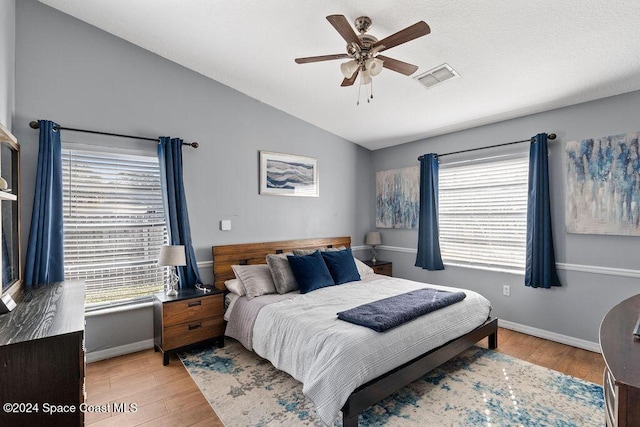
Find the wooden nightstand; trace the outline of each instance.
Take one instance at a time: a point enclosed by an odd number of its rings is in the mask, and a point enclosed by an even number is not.
[[[375,263],[370,260],[362,261],[374,270],[374,273],[383,275],[392,276],[392,262],[386,261],[378,260],[377,259]]]
[[[208,293],[195,289],[179,290],[178,296],[167,296],[164,292],[156,293],[154,301],[154,350],[163,352],[163,365],[168,365],[170,352],[174,352],[183,347],[211,339],[217,339],[219,348],[224,345],[224,337],[225,323],[223,318],[224,312],[223,291],[215,289]]]

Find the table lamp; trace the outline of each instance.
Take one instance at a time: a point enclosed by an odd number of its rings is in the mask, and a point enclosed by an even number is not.
[[[376,263],[376,245],[380,245],[381,243],[381,236],[379,232],[368,232],[365,239],[365,244],[373,246],[372,247],[372,260],[371,258],[372,263]]]
[[[184,245],[172,245],[168,246],[163,246],[160,251],[158,265],[164,267],[170,267],[169,282],[169,287],[166,293],[167,296],[177,296],[177,286],[179,281],[179,277],[176,271],[176,266],[185,266],[186,262],[185,249]]]

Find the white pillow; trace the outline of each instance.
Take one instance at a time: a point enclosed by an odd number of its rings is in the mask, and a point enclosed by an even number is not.
[[[265,264],[259,264],[257,265],[232,265],[232,268],[237,279],[239,279],[245,290],[246,297],[249,299],[266,294],[272,294],[277,292],[269,267]]]
[[[229,292],[230,292],[239,296],[241,296],[245,295],[245,290],[241,282],[237,279],[232,279],[224,282],[225,286]]]
[[[375,273],[374,272],[374,270],[370,267],[360,260],[354,257],[355,262],[359,273],[362,277],[363,276]]]

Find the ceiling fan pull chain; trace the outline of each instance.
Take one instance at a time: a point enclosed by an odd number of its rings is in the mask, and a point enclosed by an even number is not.
[[[355,105],[359,106],[360,102],[360,98],[361,88],[362,84],[359,84],[358,87],[358,95],[357,104]],[[360,80],[362,80],[362,75],[360,75]]]
[[[372,101],[373,97],[373,80],[372,78],[370,85],[370,98],[368,98],[367,100],[369,104],[371,98]]]

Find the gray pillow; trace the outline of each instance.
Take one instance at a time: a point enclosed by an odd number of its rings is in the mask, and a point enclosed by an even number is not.
[[[266,261],[271,273],[277,292],[281,294],[293,291],[298,290],[299,286],[291,269],[288,261],[287,256],[292,254],[270,254],[266,256]]]
[[[246,297],[249,299],[263,295],[276,293],[276,289],[268,265],[264,264],[257,265],[231,265],[235,275],[240,281],[245,289]]]
[[[324,247],[312,249],[295,249],[293,250],[293,254],[297,256],[306,256],[311,254],[318,250],[321,252],[326,252],[324,251],[330,252],[342,250],[346,250],[346,247],[342,246],[338,247],[332,247],[330,248]]]

